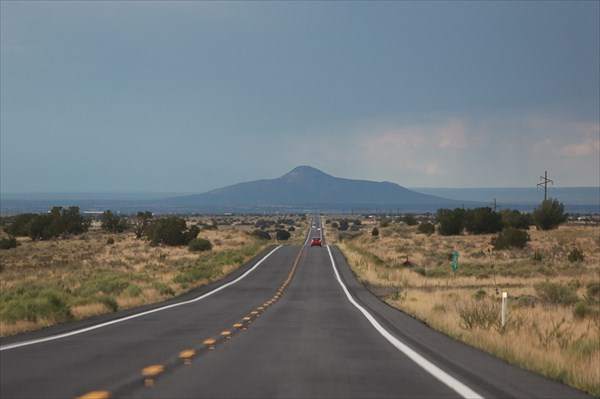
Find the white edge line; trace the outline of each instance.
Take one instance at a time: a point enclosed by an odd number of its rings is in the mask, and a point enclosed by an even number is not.
[[[266,255],[251,268],[239,277],[232,281],[222,285],[211,291],[193,299],[173,304],[150,310],[125,317],[107,322],[91,326],[86,328],[52,336],[1,346],[0,347],[0,351],[8,350],[36,344],[60,339],[80,334],[126,321],[140,317],[172,308],[196,302],[201,300],[240,281],[253,271],[261,264],[272,254],[283,246],[280,245]]]
[[[327,249],[329,253],[330,260],[337,279],[348,299],[367,319],[379,333],[398,349],[418,365],[434,377],[452,389],[465,398],[483,399],[483,397],[475,392],[465,385],[426,359],[411,348],[399,340],[382,327],[381,325],[371,314],[355,301],[342,281],[339,274],[329,246],[327,244]]]

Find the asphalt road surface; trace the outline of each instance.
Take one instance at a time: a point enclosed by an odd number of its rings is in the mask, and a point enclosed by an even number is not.
[[[92,397],[172,398],[448,398],[452,397],[517,398],[582,398],[587,396],[581,392],[510,365],[440,334],[377,299],[356,280],[336,247],[309,247],[310,237],[323,236],[317,218],[303,246],[282,246],[269,249],[224,280],[165,303],[59,326],[38,332],[2,339],[0,355],[0,398],[73,398],[88,394]]]

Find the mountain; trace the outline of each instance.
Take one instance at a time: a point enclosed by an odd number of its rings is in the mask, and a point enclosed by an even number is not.
[[[217,189],[201,194],[170,198],[166,200],[169,204],[190,206],[277,207],[303,206],[313,209],[330,209],[371,208],[413,210],[434,210],[441,207],[451,207],[462,206],[464,201],[450,200],[409,190],[395,183],[348,179],[335,177],[309,166],[298,166],[288,173],[278,178],[241,183]]]

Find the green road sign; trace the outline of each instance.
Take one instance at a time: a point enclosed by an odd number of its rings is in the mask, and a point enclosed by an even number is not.
[[[452,255],[453,259],[452,266],[452,268],[455,272],[458,268],[458,259],[459,255],[457,251],[454,251]]]

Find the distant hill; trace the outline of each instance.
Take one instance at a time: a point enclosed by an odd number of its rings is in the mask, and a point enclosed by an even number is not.
[[[83,212],[96,214],[108,209],[124,213],[135,213],[141,210],[149,210],[158,214],[229,213],[307,213],[312,212],[335,213],[363,213],[382,212],[401,213],[434,212],[440,208],[491,206],[495,198],[501,209],[517,209],[529,212],[539,205],[543,197],[543,189],[529,188],[420,188],[408,189],[394,183],[347,179],[335,177],[309,166],[299,166],[281,177],[241,183],[193,195],[170,195],[162,193],[132,194],[121,193],[55,194],[14,194],[0,193],[0,214],[4,215],[31,212],[46,212],[54,206],[79,206]],[[549,186],[548,195],[563,202],[568,213],[600,214],[600,187],[562,188]]]
[[[166,203],[179,206],[218,207],[232,206],[237,207],[267,207],[303,206],[315,209],[320,208],[327,209],[374,208],[395,210],[399,208],[404,211],[434,210],[441,207],[451,207],[462,206],[464,201],[449,200],[432,195],[419,193],[405,188],[395,183],[348,179],[335,177],[309,166],[299,166],[288,173],[278,178],[241,183],[213,190],[202,194],[182,196],[166,199]]]

